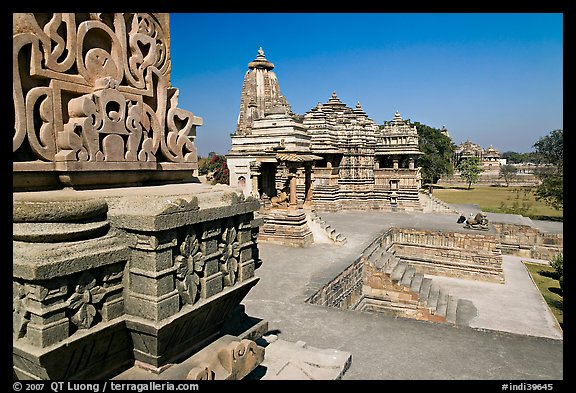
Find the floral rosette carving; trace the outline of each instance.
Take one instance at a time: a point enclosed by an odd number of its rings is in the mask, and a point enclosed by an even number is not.
[[[26,292],[23,285],[15,283],[13,290],[13,333],[17,338],[21,338],[25,336],[27,329],[27,325],[30,320],[30,313],[27,309],[25,303],[26,296]]]
[[[100,303],[106,294],[106,290],[101,285],[96,285],[96,279],[92,274],[87,271],[85,271],[80,277],[75,287],[75,291],[68,300],[68,308],[75,311],[70,320],[80,329],[87,329],[91,327],[97,314],[96,305]]]
[[[237,229],[231,224],[229,224],[222,233],[221,237],[221,241],[219,245],[219,249],[221,253],[220,262],[220,270],[224,275],[224,286],[231,286],[235,284],[237,278],[238,262],[240,250],[239,243],[236,239],[237,235]]]
[[[200,275],[203,271],[205,262],[202,252],[199,249],[199,242],[197,236],[192,228],[188,228],[188,230],[179,246],[179,250],[180,254],[175,257],[177,288],[180,296],[184,304],[194,304],[198,296],[200,285]]]

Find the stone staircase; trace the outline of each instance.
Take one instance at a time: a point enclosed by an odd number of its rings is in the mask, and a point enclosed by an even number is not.
[[[335,243],[340,244],[345,244],[347,241],[346,237],[340,233],[335,230],[337,229],[332,228],[330,224],[327,224],[325,220],[322,219],[314,209],[308,210],[308,215],[313,224],[316,224],[322,231],[326,233],[327,237]]]
[[[406,316],[410,317],[411,310],[413,314],[416,309],[425,309],[427,315],[420,319],[425,319],[437,322],[457,323],[458,304],[459,300],[449,293],[447,289],[438,285],[431,279],[418,272],[406,262],[389,252],[378,249],[368,257],[368,261],[376,270],[385,274],[393,284],[400,285],[406,292],[410,292],[411,298],[398,301],[390,306],[397,308],[405,308],[407,312]]]
[[[421,207],[422,205],[423,212],[429,213],[432,212],[441,213],[458,214],[457,210],[449,204],[439,199],[438,199],[426,192],[421,191],[418,195],[419,200]]]

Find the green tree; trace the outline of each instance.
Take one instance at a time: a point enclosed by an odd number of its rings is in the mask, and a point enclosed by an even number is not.
[[[452,161],[456,147],[448,136],[442,134],[440,129],[434,128],[417,122],[411,124],[416,126],[419,139],[419,150],[424,154],[419,157],[416,164],[421,167],[421,174],[423,183],[437,183],[440,178],[444,176],[451,176],[454,172]]]
[[[506,164],[501,166],[499,172],[499,177],[504,178],[507,187],[509,186],[509,182],[516,177],[517,172],[517,168],[513,165]]]
[[[563,209],[563,130],[559,129],[550,132],[548,135],[541,138],[533,145],[539,166],[539,170],[535,173],[541,181],[535,192],[535,196],[537,200],[542,200],[550,206],[557,210]]]
[[[471,189],[471,184],[476,183],[479,179],[480,175],[483,171],[479,157],[470,157],[472,158],[467,158],[461,161],[457,169],[460,171],[460,176],[465,179],[468,184],[468,189]]]

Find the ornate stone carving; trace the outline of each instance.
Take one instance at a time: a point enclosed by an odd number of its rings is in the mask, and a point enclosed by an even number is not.
[[[225,336],[198,353],[196,357],[199,361],[191,368],[186,377],[187,380],[241,380],[264,361],[265,348],[259,346],[253,341],[248,339],[236,340],[231,340],[233,336]]]
[[[70,319],[79,329],[87,329],[91,327],[98,312],[96,307],[103,299],[107,291],[101,286],[96,284],[96,278],[88,271],[84,271],[79,278],[75,286],[75,290],[71,297],[68,300],[68,308],[74,311],[74,313]]]
[[[55,170],[61,174],[105,170],[192,170],[197,168],[197,155],[194,143],[196,126],[202,125],[202,119],[178,107],[178,90],[170,86],[170,65],[167,15],[130,13],[51,14],[15,13],[13,17],[13,97],[15,117],[13,143],[15,173]],[[158,162],[179,163],[177,167],[157,166]],[[63,182],[80,182],[68,174]],[[86,162],[100,162],[100,167],[86,166]],[[59,162],[54,166],[42,166],[43,162]],[[123,181],[131,181],[124,176]]]
[[[244,339],[239,342],[232,342],[218,352],[218,360],[225,370],[230,373],[229,379],[241,379],[263,361],[264,355],[264,349],[258,346],[254,341],[248,339]]]
[[[219,249],[222,254],[220,258],[220,270],[224,276],[224,286],[231,286],[236,283],[238,267],[238,261],[240,248],[237,239],[237,230],[232,221],[229,219],[227,225],[223,231],[221,236],[221,240],[218,245]]]
[[[200,282],[200,276],[203,272],[205,261],[203,254],[200,250],[198,237],[192,227],[186,227],[183,241],[179,244],[179,249],[180,255],[175,256],[176,274],[178,292],[184,304],[194,304],[197,300],[199,292]]]
[[[215,378],[215,372],[209,367],[208,366],[202,367],[197,366],[192,368],[187,375],[186,379],[189,380],[214,380]]]
[[[26,335],[27,325],[30,320],[30,313],[26,307],[26,300],[27,294],[24,285],[13,281],[13,334],[15,338],[21,338]]]

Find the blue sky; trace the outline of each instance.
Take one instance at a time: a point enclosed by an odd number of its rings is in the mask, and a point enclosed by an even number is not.
[[[509,151],[524,152],[533,151],[533,144],[554,129],[563,129],[563,13],[170,13],[172,85],[180,90],[179,106],[203,118],[205,124],[197,129],[196,145],[200,156],[205,156],[211,151],[224,155],[230,147],[230,134],[235,131],[243,79],[248,63],[256,57],[258,48],[262,47],[268,60],[274,63],[281,90],[295,113],[304,114],[319,102],[326,103],[334,90],[342,102],[353,108],[359,100],[366,114],[378,124],[392,119],[396,110],[404,117],[436,128],[447,127],[454,143],[459,144],[469,139],[485,148],[491,145],[502,152]]]

